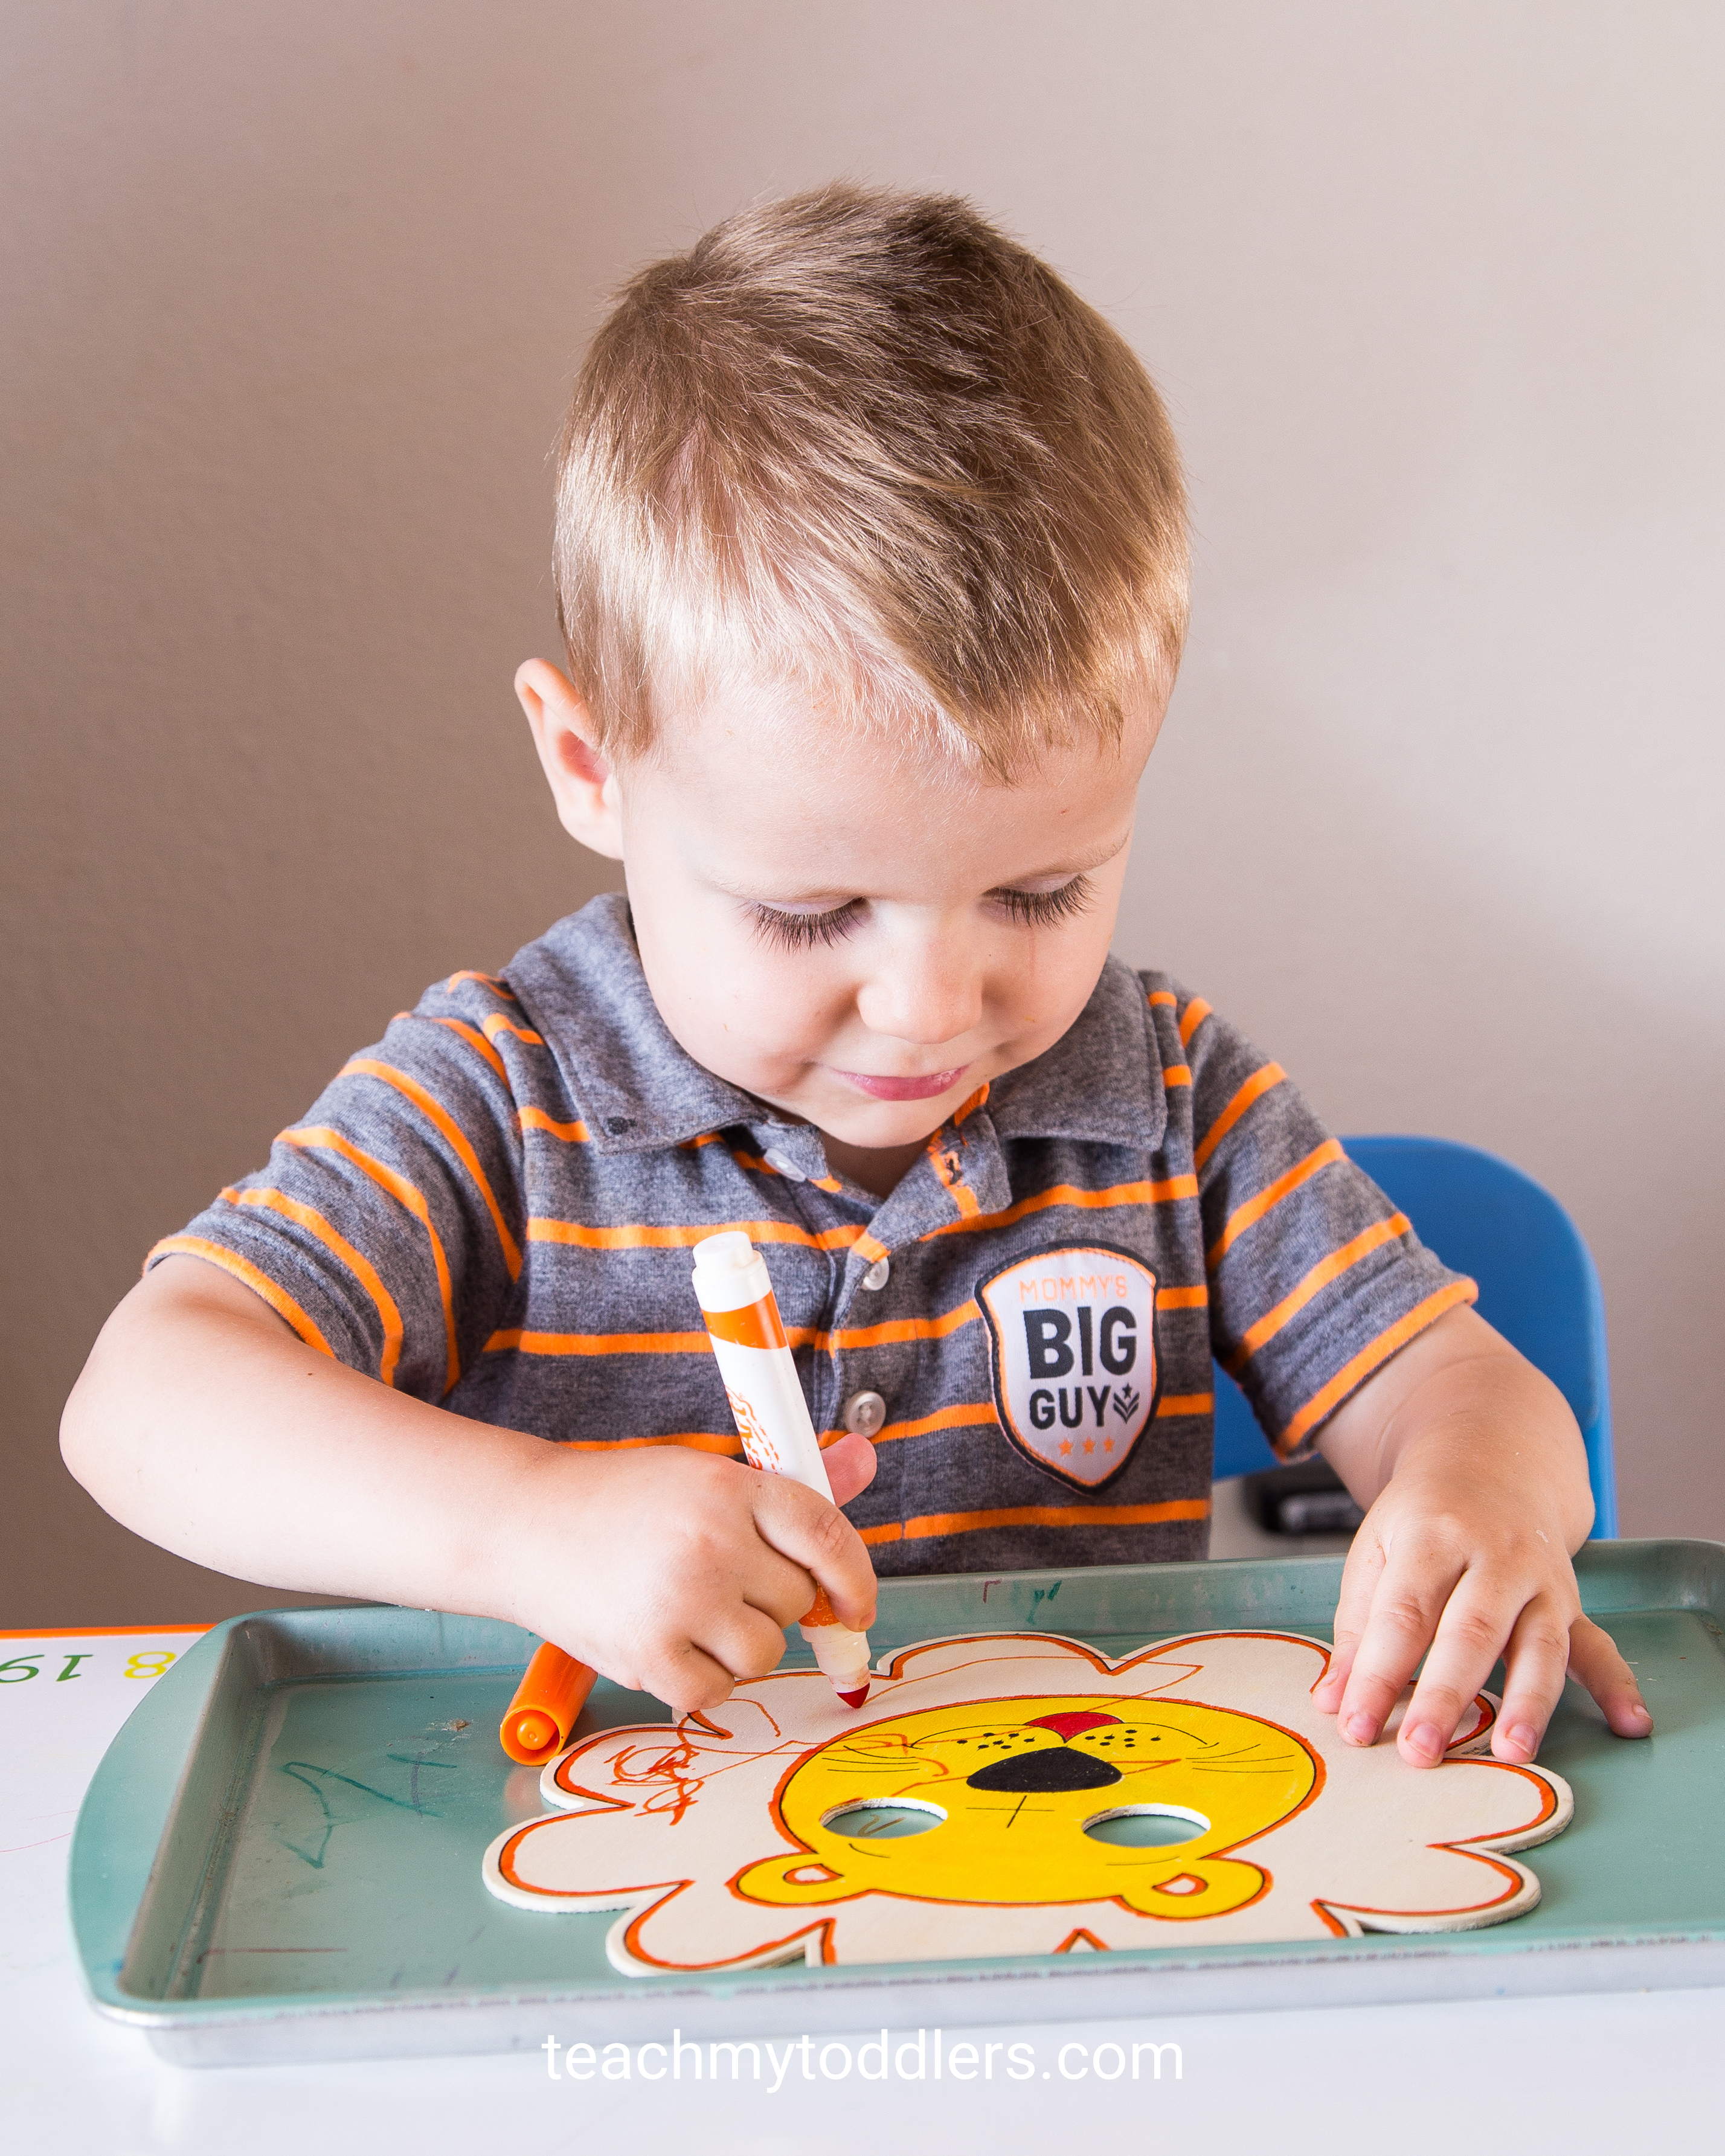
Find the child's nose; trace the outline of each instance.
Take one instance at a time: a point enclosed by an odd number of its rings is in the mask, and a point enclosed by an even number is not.
[[[872,1033],[933,1047],[957,1040],[978,1025],[983,1003],[982,976],[954,937],[937,931],[895,949],[858,992],[858,1013]]]

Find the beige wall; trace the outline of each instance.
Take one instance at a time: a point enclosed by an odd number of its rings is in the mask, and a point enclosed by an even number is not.
[[[514,661],[550,647],[545,452],[596,295],[629,265],[756,193],[848,172],[964,189],[1046,253],[1126,328],[1170,393],[1192,461],[1200,548],[1194,642],[1148,798],[1122,948],[1175,968],[1271,1046],[1340,1127],[1443,1131],[1509,1152],[1561,1194],[1599,1252],[1611,1307],[1626,1527],[1725,1535],[1725,1471],[1709,1383],[1721,1264],[1720,529],[1720,11],[1664,0],[1219,4],[524,4],[0,2],[0,463],[5,509],[6,1439],[0,1625],[193,1619],[263,1598],[151,1553],[100,1517],[58,1469],[54,1419],[91,1335],[150,1243],[257,1159],[336,1063],[439,973],[491,964],[604,880],[552,823],[508,690]]]

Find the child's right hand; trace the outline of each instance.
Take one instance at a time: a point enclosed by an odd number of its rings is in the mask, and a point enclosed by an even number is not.
[[[651,1691],[679,1712],[718,1704],[740,1678],[766,1673],[781,1659],[784,1633],[824,1586],[839,1622],[864,1630],[873,1617],[876,1583],[862,1541],[836,1506],[795,1482],[678,1446],[582,1450],[465,1418],[397,1391],[310,1347],[253,1291],[201,1259],[176,1256],[155,1267],[110,1317],[64,1413],[62,1443],[71,1469],[115,1517],[194,1562],[282,1587],[513,1620],[626,1685]],[[872,1445],[850,1435],[824,1455],[839,1502],[866,1487],[875,1469]]]
[[[784,1653],[784,1631],[809,1609],[816,1583],[825,1589],[839,1623],[865,1630],[874,1618],[876,1584],[868,1553],[839,1507],[871,1481],[876,1462],[868,1440],[849,1435],[823,1454],[838,1503],[830,1503],[798,1482],[675,1445],[589,1452],[551,1445],[526,1466],[521,1514],[509,1523],[518,1541],[514,1585],[515,1620],[593,1666],[616,1683],[653,1693],[679,1713],[718,1705],[739,1681],[772,1671]]]

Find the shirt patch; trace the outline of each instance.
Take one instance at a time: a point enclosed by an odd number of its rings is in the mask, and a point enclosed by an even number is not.
[[[1155,1409],[1161,1375],[1155,1336],[1156,1276],[1137,1259],[1105,1245],[1054,1247],[1014,1263],[980,1281],[976,1292],[989,1327],[996,1409],[1009,1437],[1035,1465],[1071,1486],[1091,1491],[1103,1486],[1125,1467]]]

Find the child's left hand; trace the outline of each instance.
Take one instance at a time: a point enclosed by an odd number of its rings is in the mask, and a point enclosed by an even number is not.
[[[1436,1764],[1500,1655],[1507,1666],[1502,1703],[1491,1739],[1494,1755],[1513,1764],[1533,1758],[1568,1674],[1591,1692],[1616,1736],[1645,1738],[1653,1725],[1633,1675],[1609,1635],[1583,1614],[1571,1558],[1593,1522],[1585,1455],[1574,1418],[1558,1390],[1470,1309],[1455,1310],[1439,1319],[1352,1396],[1323,1428],[1320,1447],[1368,1512],[1345,1565],[1329,1671],[1313,1693],[1320,1709],[1335,1712],[1345,1741],[1372,1744],[1425,1656],[1426,1659],[1397,1737],[1401,1757],[1418,1767]]]

